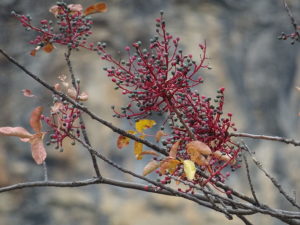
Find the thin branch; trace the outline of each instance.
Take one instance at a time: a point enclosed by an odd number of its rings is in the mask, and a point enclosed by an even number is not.
[[[48,172],[46,162],[45,160],[42,165],[43,167],[44,177],[44,181],[48,181]]]
[[[295,19],[286,1],[284,0],[283,3],[284,1],[284,6],[290,18],[292,26],[293,26],[295,32],[298,36],[299,38],[300,36],[300,35],[298,31],[298,24],[297,24]]]
[[[68,50],[66,54],[65,53],[65,57],[71,78],[73,87],[74,87],[76,91],[78,87],[77,87],[75,75],[73,71],[73,69],[70,58],[71,54],[71,48],[68,48]],[[84,140],[86,144],[90,145],[90,141],[87,134],[85,127],[86,127],[82,115],[80,115],[79,117],[80,123],[84,126],[81,126],[81,130]],[[93,166],[97,177],[101,177],[101,175],[97,161],[96,157],[94,155],[90,154],[92,159]]]
[[[8,55],[4,50],[0,49],[0,53],[4,56],[11,62],[18,67],[24,72],[53,93],[61,97],[62,98],[87,114],[93,119],[97,121],[105,126],[109,128],[114,132],[131,139],[141,143],[164,155],[168,156],[168,154],[165,150],[165,149],[161,148],[156,145],[149,142],[134,135],[127,133],[126,131],[119,128],[113,125],[112,123],[105,120],[99,117],[94,113],[89,110],[84,106],[80,104],[64,94],[55,90],[54,88],[34,74],[27,70],[24,66],[19,63],[13,58]]]
[[[273,184],[279,191],[291,204],[299,209],[300,209],[300,207],[292,197],[284,190],[283,189],[277,180],[272,176],[264,169],[262,165],[253,155],[246,144],[244,144],[243,147],[243,149],[247,151],[250,155],[253,161],[258,168],[270,179]]]
[[[231,135],[230,136],[240,137],[244,137],[248,138],[257,139],[267,140],[274,141],[282,142],[287,144],[291,144],[295,146],[300,146],[300,141],[297,141],[293,139],[285,138],[276,136],[258,135],[246,133],[233,132],[229,134]]]
[[[248,182],[250,187],[251,192],[253,197],[256,202],[257,205],[261,205],[260,204],[257,198],[254,188],[254,186],[253,186],[250,174],[248,162],[246,157],[244,153],[244,151],[242,154],[246,169]]]

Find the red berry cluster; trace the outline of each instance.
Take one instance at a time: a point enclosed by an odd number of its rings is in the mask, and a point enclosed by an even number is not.
[[[132,44],[134,51],[132,55],[130,47],[124,47],[128,54],[128,60],[117,60],[105,51],[105,43],[98,43],[98,52],[102,55],[101,58],[114,64],[109,68],[104,68],[107,74],[116,85],[116,89],[120,89],[124,95],[128,96],[130,100],[128,105],[121,108],[121,113],[114,109],[116,117],[140,119],[155,112],[160,114],[167,113],[168,123],[172,133],[161,142],[169,152],[175,142],[180,141],[176,157],[183,160],[190,159],[190,155],[186,149],[186,145],[193,140],[197,140],[202,142],[209,146],[213,154],[204,157],[205,163],[201,166],[197,165],[197,169],[204,171],[209,172],[209,178],[205,179],[198,173],[192,183],[197,184],[204,185],[209,182],[221,181],[224,182],[225,178],[229,176],[229,173],[222,174],[221,171],[229,165],[234,169],[240,167],[235,163],[240,150],[239,146],[232,141],[229,132],[230,127],[235,131],[234,124],[231,120],[232,114],[223,117],[224,94],[224,88],[220,88],[217,92],[217,96],[213,100],[209,97],[201,96],[194,87],[203,83],[203,79],[197,75],[200,69],[210,69],[206,62],[206,45],[198,45],[201,52],[200,62],[196,62],[191,55],[185,55],[179,48],[179,38],[175,38],[166,31],[166,24],[162,12],[160,18],[156,19],[157,35],[150,40],[150,45],[148,49],[142,47],[142,43],[138,41]],[[184,173],[182,164],[179,164],[173,174],[166,174],[163,183],[170,182],[170,176],[182,177]],[[134,111],[134,106],[138,107],[138,112]],[[158,161],[163,160],[155,158]]]
[[[46,52],[50,52],[53,48],[52,44],[55,43],[59,44],[66,45],[71,48],[84,47],[86,44],[86,38],[92,33],[90,30],[93,22],[89,16],[85,16],[82,10],[82,5],[72,4],[68,5],[63,2],[57,2],[57,5],[51,7],[49,11],[56,17],[57,29],[55,29],[53,22],[49,20],[44,19],[40,21],[40,26],[35,26],[31,24],[31,20],[30,16],[20,15],[12,11],[12,13],[22,24],[28,31],[33,30],[39,33],[34,40],[30,41],[30,44],[37,45],[36,51],[40,49],[38,48],[43,48]]]

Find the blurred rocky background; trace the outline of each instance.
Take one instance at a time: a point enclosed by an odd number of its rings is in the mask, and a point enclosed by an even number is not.
[[[222,86],[226,87],[226,112],[233,112],[237,127],[241,131],[259,134],[275,135],[299,139],[299,112],[300,94],[294,87],[300,84],[300,44],[290,45],[288,41],[279,41],[276,37],[283,31],[287,33],[292,32],[290,20],[280,0],[121,0],[107,1],[110,10],[106,13],[94,15],[95,22],[93,40],[98,41],[106,41],[109,49],[114,55],[124,54],[123,47],[139,39],[146,44],[155,31],[155,19],[161,10],[165,11],[168,30],[175,36],[181,37],[181,44],[185,52],[198,56],[198,43],[206,40],[212,71],[201,72],[205,79],[205,84],[200,87],[198,92],[214,96],[216,89]],[[134,225],[153,224],[160,225],[171,224],[175,225],[188,224],[242,224],[237,218],[230,222],[222,215],[181,199],[153,195],[102,185],[79,188],[31,188],[0,194],[0,225],[89,225],[93,224],[110,225]],[[39,52],[35,58],[28,54],[32,48],[27,42],[33,38],[33,34],[24,30],[15,18],[9,14],[13,10],[25,14],[30,14],[36,22],[45,17],[50,18],[48,10],[56,1],[50,0],[0,0],[0,46],[30,70],[52,84],[56,82],[59,74],[68,72],[63,59],[63,49],[56,50],[50,54]],[[38,105],[44,105],[48,110],[51,103],[51,94],[0,55],[0,126],[22,126],[29,128],[28,119],[32,109]],[[82,87],[91,95],[87,105],[100,116],[126,129],[128,125],[111,117],[110,105],[120,105],[126,101],[120,93],[113,91],[112,85],[102,69],[105,65],[95,54],[81,50],[72,56],[74,69],[82,82]],[[245,139],[246,143],[256,152],[256,156],[292,195],[300,196],[299,162],[300,149],[279,143]],[[28,146],[14,138],[0,137],[0,186],[22,182],[39,180],[43,178],[42,168],[34,163]],[[94,176],[89,155],[84,149],[71,147],[66,143],[64,152],[60,153],[52,147],[47,148],[48,154],[47,161],[50,179],[59,181],[81,179]],[[107,156],[127,168],[140,173],[147,160],[139,162],[135,161],[130,147],[121,152],[116,149],[116,134],[86,117],[88,130],[93,146]],[[256,168],[252,166],[251,171],[260,200],[277,208],[291,209],[269,182]],[[244,193],[249,194],[244,168],[232,175],[228,182]],[[99,162],[102,170],[109,176],[125,180],[136,181],[108,167],[103,162]],[[282,224],[269,217],[256,215],[248,218],[255,224]],[[299,22],[300,2],[296,0],[287,1]],[[38,98],[26,98],[21,93],[21,89],[31,89]],[[74,2],[87,6],[96,2],[89,0],[78,0]]]

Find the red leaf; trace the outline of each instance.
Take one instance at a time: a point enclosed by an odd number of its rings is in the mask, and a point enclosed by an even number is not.
[[[10,136],[15,136],[23,139],[24,138],[31,138],[33,135],[26,130],[25,128],[21,127],[0,127],[0,133],[1,135]]]
[[[46,158],[47,154],[43,144],[43,138],[44,134],[42,133],[38,133],[40,134],[35,134],[33,138],[30,140],[31,146],[32,156],[36,163],[38,164],[42,164]]]
[[[107,11],[107,5],[105,3],[101,2],[99,3],[97,3],[86,8],[84,12],[84,16],[85,14],[86,16],[91,14],[105,12]]]
[[[43,112],[43,107],[39,106],[40,107],[36,107],[31,114],[30,121],[30,125],[36,133],[40,133],[42,128],[41,120],[42,110]]]
[[[117,143],[117,147],[120,149],[129,145],[130,139],[127,137],[120,135],[118,138]]]
[[[37,96],[33,95],[31,90],[27,89],[23,89],[22,92],[24,96],[29,97],[35,97]]]

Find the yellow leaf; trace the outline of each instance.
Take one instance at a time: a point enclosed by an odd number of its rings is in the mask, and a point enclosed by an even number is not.
[[[194,162],[190,160],[185,160],[183,161],[184,167],[184,173],[185,171],[186,176],[190,181],[194,179],[196,171],[196,168]]]
[[[159,142],[162,136],[165,136],[166,134],[164,131],[160,130],[156,133],[155,138],[156,142]]]
[[[178,141],[173,144],[169,153],[169,157],[170,157],[175,159],[177,154],[178,146],[179,148],[180,141]]]
[[[154,160],[150,161],[144,168],[143,172],[143,176],[145,176],[150,173],[154,171],[155,170],[160,166],[161,162],[158,162]]]
[[[173,174],[175,171],[178,164],[180,164],[180,161],[175,159],[169,158],[169,157],[165,159],[162,163],[160,167],[160,173],[164,175],[165,174],[167,173],[165,172],[170,172],[168,173]]]
[[[134,154],[137,160],[141,160],[142,159],[142,155],[141,154],[143,150],[143,144],[139,142],[135,141],[134,146]],[[142,139],[144,139],[144,136],[139,137]]]
[[[156,124],[157,123],[153,120],[144,119],[137,121],[135,124],[136,130],[141,133],[143,132],[143,130],[150,128]]]

